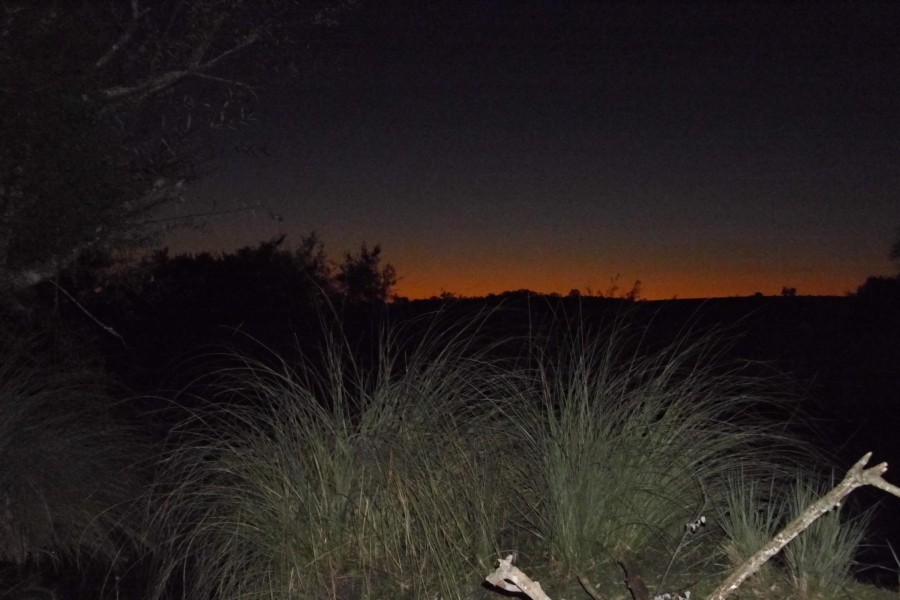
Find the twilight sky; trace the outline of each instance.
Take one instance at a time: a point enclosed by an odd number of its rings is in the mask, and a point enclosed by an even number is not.
[[[571,288],[606,290],[618,273],[622,289],[642,279],[644,298],[657,299],[780,293],[782,286],[796,287],[799,294],[844,294],[873,274],[895,274],[887,255],[900,222],[900,2],[601,2],[509,0],[370,0],[341,39],[335,58],[342,68],[301,85],[259,90],[258,122],[227,142],[265,144],[268,156],[231,155],[213,163],[211,174],[191,187],[185,212],[259,205],[255,211],[212,219],[203,232],[176,231],[163,240],[174,252],[229,251],[286,233],[288,244],[315,229],[333,259],[363,243],[378,244],[402,277],[397,293],[418,299],[448,291],[469,296],[522,288],[566,294]]]

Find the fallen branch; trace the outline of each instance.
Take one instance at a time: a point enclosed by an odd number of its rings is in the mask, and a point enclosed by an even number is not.
[[[859,487],[871,485],[900,498],[900,488],[886,481],[882,477],[889,467],[886,462],[865,469],[873,453],[869,452],[850,468],[843,480],[830,491],[807,508],[761,549],[741,565],[709,596],[706,600],[723,600],[733,593],[746,579],[755,573],[771,558],[824,514],[839,507],[843,498]],[[550,600],[538,582],[532,580],[512,564],[513,555],[499,561],[499,567],[485,578],[489,583],[506,591],[524,594],[533,600]],[[636,566],[627,554],[619,561],[626,574],[626,582],[635,600],[649,599],[649,594]],[[600,600],[600,594],[579,574],[578,579],[588,594],[595,600]]]
[[[643,580],[636,560],[627,549],[620,550],[618,562],[625,574],[625,582],[627,587],[631,593],[633,600],[650,600],[650,592]]]
[[[513,559],[513,555],[509,555],[504,559],[500,559],[498,568],[494,571],[487,575],[486,580],[491,584],[503,590],[515,593],[522,593],[534,600],[551,600],[542,589],[539,583],[531,579],[512,564]]]
[[[843,480],[827,494],[811,505],[792,521],[769,542],[740,566],[709,596],[707,600],[723,600],[736,590],[746,579],[755,573],[787,544],[825,513],[840,506],[841,500],[854,490],[865,485],[872,485],[896,496],[900,497],[900,488],[889,483],[882,478],[888,467],[887,463],[883,462],[868,469],[864,468],[873,454],[869,452],[853,465]]]
[[[604,600],[600,594],[596,589],[589,581],[585,575],[579,574],[575,574],[578,581],[587,594],[594,600]]]

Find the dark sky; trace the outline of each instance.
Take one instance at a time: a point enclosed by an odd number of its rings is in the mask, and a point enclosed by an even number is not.
[[[340,68],[299,85],[260,90],[257,124],[240,138],[265,145],[270,155],[225,157],[189,192],[190,210],[261,205],[255,212],[214,220],[203,233],[181,231],[164,240],[176,251],[231,250],[287,232],[289,242],[315,229],[333,259],[364,242],[379,243],[402,277],[398,293],[417,298],[449,291],[470,296],[521,288],[565,293],[574,288],[605,291],[617,275],[623,289],[640,278],[645,298],[702,297],[777,293],[786,285],[803,294],[844,294],[874,274],[895,274],[886,256],[900,221],[900,2],[705,2],[619,3],[510,0],[372,1],[341,34],[333,56]]]

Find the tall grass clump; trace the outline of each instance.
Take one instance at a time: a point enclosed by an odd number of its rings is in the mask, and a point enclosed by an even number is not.
[[[851,518],[841,514],[839,508],[821,517],[785,547],[782,555],[764,565],[749,586],[760,594],[790,596],[803,600],[843,597],[852,581],[852,567],[871,519],[871,513],[866,512]],[[792,477],[772,477],[765,484],[742,477],[729,478],[729,492],[718,520],[725,534],[724,547],[730,568],[736,567],[758,551],[789,523],[833,487],[835,483],[809,471],[796,471]]]
[[[855,557],[865,537],[871,518],[871,512],[866,512],[852,518],[842,515],[839,507],[820,518],[790,543],[784,550],[784,566],[796,597],[800,600],[834,597],[846,590],[853,580],[852,573]],[[814,478],[798,474],[785,495],[786,513],[792,520],[834,486],[834,481]]]
[[[201,387],[211,404],[183,427],[166,460],[151,503],[156,518],[148,525],[168,540],[158,551],[160,582],[155,594],[162,597],[166,585],[182,577],[187,597],[220,599],[369,597],[374,595],[453,598],[467,596],[500,550],[507,508],[498,491],[505,489],[504,452],[510,437],[497,408],[510,394],[495,362],[469,344],[476,334],[464,327],[448,335],[429,329],[419,344],[400,344],[400,334],[385,333],[374,358],[364,369],[341,337],[332,338],[319,355],[292,365],[276,359],[265,361],[246,359],[214,371]]]
[[[773,415],[783,416],[782,403],[769,381],[758,377],[741,365],[728,365],[712,335],[692,341],[685,337],[658,351],[642,351],[639,338],[630,337],[626,328],[618,324],[609,331],[594,335],[579,325],[550,350],[536,353],[530,393],[536,401],[524,402],[517,421],[530,424],[524,428],[530,447],[524,459],[533,469],[532,510],[533,528],[541,534],[553,559],[569,570],[585,570],[632,556],[658,559],[658,574],[690,566],[696,569],[704,553],[691,553],[684,535],[686,523],[711,514],[724,495],[729,477],[744,471],[750,476],[766,475],[797,459],[804,448]]]
[[[640,560],[643,577],[656,595],[718,575],[723,555],[735,563],[752,553],[790,513],[779,493],[798,469],[812,468],[819,456],[793,433],[789,416],[796,407],[756,365],[730,363],[714,336],[683,337],[660,349],[649,350],[621,324],[597,333],[579,323],[565,325],[546,341],[516,340],[502,345],[479,338],[479,321],[442,331],[436,324],[419,330],[413,343],[405,331],[383,332],[374,352],[361,352],[339,335],[292,365],[274,355],[257,359],[236,355],[221,358],[189,391],[206,402],[175,431],[149,502],[149,527],[160,536],[157,599],[178,585],[185,597],[220,600],[366,597],[469,598],[499,554],[518,550],[526,561],[559,573],[607,574],[621,592],[621,564],[631,571]],[[686,526],[702,517],[709,526],[699,533]]]
[[[141,492],[140,461],[142,450],[136,443],[137,437],[112,416],[115,401],[109,387],[102,384],[103,376],[89,369],[63,365],[44,359],[36,340],[19,340],[5,335],[0,341],[0,560],[20,564],[50,557],[68,562],[87,560],[109,564],[116,560],[125,545],[138,539],[138,521],[135,502]]]
[[[730,571],[741,565],[771,540],[786,523],[788,506],[784,500],[784,488],[789,479],[774,474],[766,479],[746,477],[744,473],[737,473],[727,478],[723,497],[717,509],[716,521],[724,534],[722,549],[727,560],[727,567]],[[774,563],[770,561],[764,564],[755,577],[756,583],[765,587],[773,584],[777,578],[774,568]]]

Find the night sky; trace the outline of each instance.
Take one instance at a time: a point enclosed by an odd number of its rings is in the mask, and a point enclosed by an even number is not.
[[[402,278],[396,292],[415,299],[447,292],[473,296],[524,288],[541,292],[606,291],[615,277],[623,290],[638,278],[648,299],[777,294],[786,285],[803,294],[845,294],[873,275],[897,273],[887,257],[900,220],[900,2],[792,3],[679,2],[625,3],[508,0],[370,1],[337,36],[331,68],[307,80],[260,89],[256,123],[227,142],[264,146],[266,154],[229,154],[210,165],[211,173],[191,187],[181,213],[259,206],[255,210],[214,218],[202,232],[179,230],[162,239],[174,252],[229,251],[286,233],[288,245],[314,229],[334,260],[363,243],[379,244]]]

